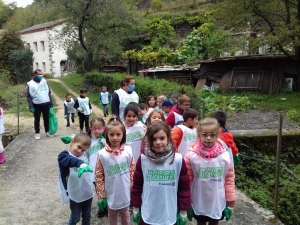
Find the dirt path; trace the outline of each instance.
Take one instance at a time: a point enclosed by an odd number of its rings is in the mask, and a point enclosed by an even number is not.
[[[105,121],[106,122],[108,121],[108,117],[104,117],[102,109],[101,109],[97,106],[91,103],[92,108],[94,116],[94,117],[98,117],[98,116],[103,118]],[[60,83],[63,87],[67,89],[69,93],[70,93],[74,96],[78,96],[78,93],[75,92],[71,89],[62,81],[58,79],[51,79],[51,81],[54,81]]]

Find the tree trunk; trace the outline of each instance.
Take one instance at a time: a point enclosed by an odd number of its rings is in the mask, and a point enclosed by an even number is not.
[[[93,53],[91,52],[88,53],[87,66],[87,72],[91,72],[93,68]]]

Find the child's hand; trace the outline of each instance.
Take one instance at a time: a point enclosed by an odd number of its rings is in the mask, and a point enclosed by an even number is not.
[[[84,112],[84,109],[82,108],[77,108],[78,111],[82,113]]]
[[[194,212],[192,206],[190,206],[190,208],[187,212],[187,218],[190,220],[188,221],[192,221],[194,214]]]
[[[68,115],[65,115],[64,118],[67,119],[68,119]]]
[[[187,214],[186,211],[179,211],[181,212],[177,213],[177,220],[176,225],[186,225],[187,221],[183,219],[182,215],[181,215],[182,213],[184,217],[185,215],[185,218],[187,218]]]
[[[238,154],[235,156],[233,156],[234,164],[240,164],[241,162],[240,158],[239,158]]]
[[[230,208],[226,206],[224,210],[226,221],[227,221],[231,218],[232,214],[232,209],[230,209]]]
[[[98,207],[101,212],[104,212],[107,207],[107,201],[106,197],[102,199],[101,197],[98,202]]]
[[[141,212],[139,208],[133,207],[133,220],[136,224],[140,225],[141,216]]]
[[[29,110],[32,114],[33,112],[34,114],[35,110],[34,108],[30,108]]]
[[[84,174],[82,173],[89,172],[93,172],[93,170],[88,166],[84,163],[80,165],[78,172],[78,178],[79,178]]]

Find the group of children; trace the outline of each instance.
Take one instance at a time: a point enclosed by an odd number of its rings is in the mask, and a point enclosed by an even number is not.
[[[106,125],[102,118],[94,118],[86,129],[89,134],[81,133],[77,134],[71,141],[69,151],[63,151],[58,158],[62,183],[65,191],[69,195],[71,213],[69,224],[76,224],[82,216],[82,224],[90,224],[92,199],[94,185],[97,196],[99,209],[97,217],[103,217],[108,210],[108,220],[110,225],[117,225],[117,216],[120,215],[122,225],[130,225],[130,219],[129,206],[133,207],[133,220],[138,224],[185,224],[186,217],[194,217],[199,225],[203,225],[207,222],[211,225],[218,224],[220,220],[231,217],[227,207],[234,207],[236,198],[235,193],[234,158],[238,159],[237,150],[230,132],[225,128],[226,122],[226,114],[221,111],[214,112],[211,116],[198,121],[199,113],[190,107],[190,98],[185,95],[180,96],[177,102],[162,96],[149,96],[146,104],[130,102],[124,109],[124,123],[118,117],[112,116]],[[234,154],[231,158],[231,149]],[[77,108],[82,106],[79,102]]]

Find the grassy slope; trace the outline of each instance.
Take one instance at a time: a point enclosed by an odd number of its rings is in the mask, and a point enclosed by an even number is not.
[[[60,78],[66,85],[79,95],[80,94],[79,90],[84,87],[83,85],[83,81],[84,77],[82,75],[74,73],[71,73],[70,75]],[[89,93],[88,91],[87,97],[89,97],[91,103],[97,105],[100,109],[99,100],[99,93]]]

